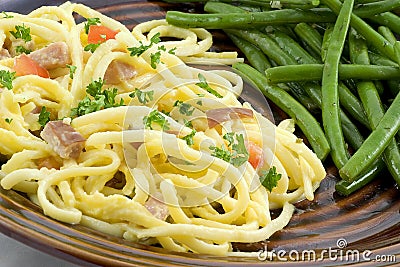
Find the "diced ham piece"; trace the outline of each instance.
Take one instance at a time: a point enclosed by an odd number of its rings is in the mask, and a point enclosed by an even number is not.
[[[157,198],[155,197],[149,196],[148,200],[146,201],[144,205],[149,212],[157,218],[165,221],[169,214],[168,208],[166,204],[161,201]]]
[[[253,118],[253,112],[251,109],[236,107],[229,107],[225,108],[220,108],[208,110],[206,112],[208,123],[209,128],[212,128],[221,123],[232,119],[245,118]]]
[[[4,48],[1,48],[0,51],[0,60],[7,59],[7,58],[11,58],[11,56],[8,50]]]
[[[38,163],[38,169],[40,169],[44,167],[48,169],[60,169],[61,165],[54,157],[49,157],[42,159],[38,160],[37,165]]]
[[[105,84],[118,84],[124,81],[131,79],[137,75],[137,72],[135,68],[131,65],[124,62],[113,60],[109,65],[104,76],[104,80]]]
[[[78,158],[81,152],[84,147],[85,142],[85,138],[71,126],[61,121],[49,121],[46,125],[40,135],[53,149],[61,158],[69,159],[70,158]]]
[[[69,48],[65,42],[56,42],[51,44],[46,47],[42,48],[31,53],[28,56],[35,61],[41,66],[46,69],[49,70],[62,67],[66,67],[67,64],[71,64],[71,58],[69,52]]]

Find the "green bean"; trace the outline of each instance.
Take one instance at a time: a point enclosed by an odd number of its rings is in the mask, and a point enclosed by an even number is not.
[[[208,12],[209,13],[248,13],[248,11],[243,9],[240,7],[234,6],[230,4],[218,2],[210,1],[204,5],[204,11]]]
[[[227,34],[229,37],[233,42],[243,53],[251,65],[259,71],[263,73],[265,72],[265,70],[271,67],[271,64],[268,59],[262,51],[256,46],[251,43],[232,34]]]
[[[378,161],[373,164],[372,168],[371,168],[352,182],[347,181],[342,179],[342,180],[336,183],[335,188],[341,195],[347,196],[356,191],[360,189],[370,182],[378,176],[379,173],[380,175],[385,168],[385,165],[383,161],[383,160],[379,159]]]
[[[296,83],[287,83],[288,86],[292,95],[308,110],[312,113],[316,113],[319,108],[318,104],[313,101],[307,93],[304,88],[306,86]]]
[[[400,7],[400,2],[396,0],[383,0],[383,1],[367,3],[360,6],[354,9],[354,11],[353,11],[357,16],[367,18],[372,16],[378,14],[393,10],[394,9],[398,7]]]
[[[369,81],[362,81],[357,84],[359,95],[367,115],[369,123],[372,129],[375,129],[382,118],[384,114],[384,110],[376,88],[373,82]],[[352,62],[359,64],[371,64],[368,55],[368,49],[364,40],[353,30],[349,36],[349,40]],[[394,138],[389,142],[388,146],[383,153],[385,162],[388,169],[396,181],[400,184],[400,155],[395,138]]]
[[[387,66],[398,67],[398,64],[390,59],[381,55],[377,53],[375,53],[371,51],[369,51],[369,57],[372,64],[376,65]]]
[[[393,46],[394,48],[395,54],[395,58],[394,58],[399,65],[400,65],[400,41],[396,41]]]
[[[297,122],[296,123],[301,129],[309,141],[317,156],[322,160],[326,158],[330,150],[329,145],[323,132],[319,124],[313,116],[300,104],[290,96],[287,92],[276,86],[269,86],[264,75],[245,63],[235,63],[233,66],[243,77],[253,82],[262,93]]]
[[[376,81],[371,81],[373,82],[378,93],[378,95],[382,95],[385,90],[385,86],[382,81],[378,80],[374,80]]]
[[[357,127],[351,121],[346,114],[341,108],[340,113],[341,124],[344,136],[347,141],[351,147],[356,148],[360,147],[364,140],[364,139]],[[313,83],[307,83],[304,87],[307,93],[314,102],[318,104],[321,109],[322,101],[321,88],[319,84]]]
[[[384,55],[385,55],[389,58],[394,58],[394,50],[392,45],[387,45],[387,40],[383,37],[362,19],[354,14],[351,14],[351,25],[354,29],[366,39],[369,44],[375,47]],[[339,0],[321,0],[321,2],[325,4],[330,8],[337,14],[340,12],[342,4]],[[378,16],[382,16],[382,14],[374,16],[374,18]],[[400,23],[399,26],[400,28]]]
[[[321,80],[323,73],[324,64],[303,64],[301,65],[291,65],[279,66],[271,68],[266,71],[267,78],[270,83],[276,83],[296,81],[310,81]],[[339,78],[341,80],[351,79],[374,80],[388,80],[400,78],[400,70],[398,67],[373,65],[349,64],[340,64],[338,72]]]
[[[322,78],[322,85],[321,89],[322,93],[322,119],[325,132],[331,148],[331,156],[335,165],[339,168],[345,165],[348,159],[348,154],[344,139],[340,122],[338,83],[338,76],[339,64],[350,22],[354,0],[345,0],[340,11],[331,36],[324,66]]]
[[[376,127],[368,137],[363,144],[339,171],[341,177],[349,181],[353,181],[359,174],[363,172],[379,157],[398,131],[400,127],[400,94],[398,94]]]
[[[397,40],[390,28],[389,28],[385,26],[379,26],[378,28],[378,32],[391,44],[393,45]]]
[[[266,54],[268,58],[280,65],[284,65],[293,64],[293,60],[288,54],[281,50],[278,44],[270,37],[266,34],[264,34],[256,30],[244,30],[226,29],[225,31],[229,34],[235,35],[252,43],[257,46]]]
[[[384,12],[386,13],[382,13],[369,18],[369,20],[370,20],[378,24],[389,27],[392,31],[398,34],[400,34],[400,17],[395,14],[391,12]]]
[[[177,11],[168,11],[166,14],[166,19],[169,24],[185,28],[194,28],[199,27],[209,29],[221,29],[232,28],[247,29],[250,27],[256,27],[270,25],[286,25],[290,23],[309,22],[331,22],[335,20],[336,16],[331,12],[324,9],[308,10],[287,9],[275,10],[261,12],[245,13],[238,16],[233,13],[203,14],[186,13]]]
[[[323,39],[321,47],[321,56],[322,62],[325,62],[326,58],[327,51],[330,41],[333,30],[333,26],[332,24],[328,24],[325,30],[323,37]]]
[[[307,23],[300,23],[295,26],[294,30],[297,35],[316,53],[320,54],[322,47],[322,38],[318,31]]]
[[[391,60],[378,54],[371,52],[370,51],[369,56],[370,60],[372,64],[374,64],[384,66],[398,66],[398,64]],[[387,83],[389,90],[393,96],[396,96],[400,91],[400,81],[397,77],[392,80],[388,80]]]
[[[283,50],[289,55],[292,56],[297,64],[312,63],[317,63],[321,62],[319,61],[314,58],[306,51],[294,40],[290,37],[284,33],[277,31],[273,33],[268,34],[280,47]]]

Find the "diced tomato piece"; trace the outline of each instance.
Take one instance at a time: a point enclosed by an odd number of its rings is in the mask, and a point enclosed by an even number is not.
[[[249,162],[253,167],[255,169],[262,166],[264,162],[264,159],[263,152],[262,148],[253,142],[252,141],[248,141],[246,145],[247,150],[249,154],[249,158],[248,160]]]
[[[14,64],[14,69],[16,73],[16,76],[35,75],[37,75],[44,78],[50,78],[49,73],[46,69],[42,67],[35,61],[23,53],[22,55],[16,58]]]
[[[116,34],[120,32],[119,31],[115,31],[105,26],[99,25],[92,25],[89,27],[88,38],[88,43],[91,44],[95,44],[104,42],[107,40],[111,39],[115,39]]]

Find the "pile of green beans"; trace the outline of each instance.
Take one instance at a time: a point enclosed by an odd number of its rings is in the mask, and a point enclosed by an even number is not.
[[[255,84],[265,96],[294,119],[307,138],[314,151],[321,160],[332,160],[338,169],[341,180],[336,183],[336,190],[343,195],[348,195],[359,189],[387,170],[400,187],[400,153],[398,148],[400,135],[400,41],[398,41],[400,34],[400,0],[292,0],[272,1],[250,0],[227,0],[197,1],[204,4],[204,13],[200,14],[171,11],[167,12],[166,19],[168,23],[185,28],[202,28],[223,30],[246,58],[246,63],[236,63],[232,67],[245,78]],[[168,2],[178,2],[181,0],[168,0]]]

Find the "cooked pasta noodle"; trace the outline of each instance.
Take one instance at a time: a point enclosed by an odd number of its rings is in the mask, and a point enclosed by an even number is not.
[[[0,153],[6,160],[0,171],[1,187],[23,192],[43,209],[44,214],[63,222],[84,225],[105,233],[148,244],[157,244],[172,251],[225,255],[233,253],[232,242],[256,242],[264,240],[287,225],[294,211],[293,203],[303,199],[313,200],[314,192],[326,174],[322,163],[310,149],[294,134],[294,122],[286,119],[277,126],[253,109],[250,103],[241,103],[238,99],[243,87],[243,81],[236,73],[222,69],[206,70],[196,67],[197,63],[231,64],[242,60],[233,52],[211,53],[212,35],[204,29],[182,29],[167,24],[165,20],[150,21],[137,25],[131,32],[118,22],[84,5],[67,2],[59,6],[41,7],[26,15],[11,13],[0,21],[0,40],[2,47],[0,65],[2,79],[0,93]],[[273,169],[276,185],[265,186],[261,183]],[[277,218],[271,218],[270,209],[283,209]],[[19,63],[27,58],[33,62],[21,67]],[[27,29],[32,40],[25,38],[22,31]],[[84,18],[82,22],[77,23],[76,14]]]

